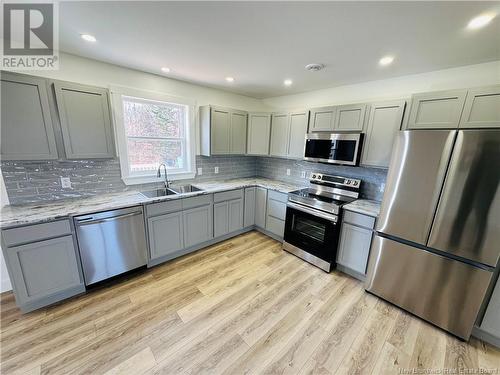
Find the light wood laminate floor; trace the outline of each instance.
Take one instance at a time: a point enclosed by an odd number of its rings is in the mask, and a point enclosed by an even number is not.
[[[60,304],[24,315],[15,307],[13,295],[8,293],[1,295],[1,374],[21,373],[36,374],[255,374],[397,374],[406,371],[428,369],[434,370],[495,369],[500,367],[500,351],[475,339],[465,343],[365,292],[362,283],[338,272],[328,274],[281,250],[279,243],[257,232],[250,232],[149,270],[144,270],[119,282],[104,286]]]

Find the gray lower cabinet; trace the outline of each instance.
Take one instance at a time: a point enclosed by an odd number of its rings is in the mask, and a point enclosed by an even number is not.
[[[464,108],[460,121],[459,128],[488,128],[495,127],[500,128],[500,85],[496,85],[494,86],[484,87],[468,90]]]
[[[497,282],[487,308],[481,324],[480,329],[484,331],[493,336],[500,342],[500,277]]]
[[[106,89],[67,82],[55,82],[54,85],[55,94],[62,132],[65,151],[68,159],[103,158],[111,158],[114,156],[113,133],[111,122],[108,92]]]
[[[260,228],[264,229],[266,227],[267,205],[267,189],[260,187],[255,187],[255,225]]]
[[[467,90],[454,90],[425,93],[416,94],[412,96],[411,105],[408,123],[408,129],[453,129],[458,127],[467,93]]]
[[[244,211],[244,194],[242,189],[214,194],[214,237],[218,237],[243,229]]]
[[[84,281],[79,258],[73,235],[70,230],[70,223],[66,220],[56,222],[11,229],[2,231],[2,246],[6,262],[16,299],[17,304],[24,313],[59,301],[85,291]],[[46,238],[49,236],[59,236],[55,238]],[[60,236],[66,231],[67,234]],[[34,242],[22,243],[35,240]]]
[[[213,238],[213,195],[203,195],[198,197],[183,199],[183,214],[184,236],[184,245],[186,248],[197,245],[210,240]]]
[[[154,217],[148,219],[148,229],[150,248],[150,255],[151,259],[157,259],[165,257],[171,254],[174,254],[184,248],[184,235],[183,212],[179,211]]]
[[[281,239],[283,238],[284,234],[285,223],[286,209],[286,203],[288,199],[288,194],[278,192],[271,190],[268,191],[267,199],[266,230]]]
[[[1,72],[1,160],[45,160],[58,158],[52,118],[49,105],[49,99],[46,80],[38,77]]]
[[[256,201],[256,187],[245,188],[244,195],[244,213],[243,226],[246,228],[255,225]]]
[[[364,280],[365,276],[372,238],[372,230],[376,219],[372,217],[348,211],[345,211],[341,229],[340,239],[337,257],[337,262],[339,269],[346,272],[359,279]]]
[[[402,124],[406,103],[405,99],[404,100],[390,101],[373,103],[370,107],[366,129],[366,137],[364,144],[361,164],[374,167],[382,167],[387,168],[389,164],[392,148],[396,134],[400,129]]]

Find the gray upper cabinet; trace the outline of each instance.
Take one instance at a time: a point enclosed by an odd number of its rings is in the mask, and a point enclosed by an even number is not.
[[[66,155],[68,159],[103,158],[110,158],[114,157],[113,132],[111,123],[108,93],[106,89],[65,82],[54,82],[54,88]]]
[[[267,189],[259,187],[255,187],[255,224],[257,227],[264,228],[266,227],[267,205]]]
[[[368,120],[366,130],[366,135],[361,164],[369,166],[380,167],[388,167],[390,159],[393,144],[397,131],[400,130],[406,104],[406,100],[400,100],[396,101],[390,101],[378,103],[373,103],[370,107]]]
[[[408,129],[453,129],[458,127],[464,104],[467,93],[467,90],[452,90],[448,91],[444,91],[416,94],[412,96],[411,106],[408,123]]]
[[[246,227],[253,226],[255,223],[256,200],[256,187],[245,188],[244,197],[244,219],[243,226]]]
[[[58,157],[52,119],[50,111],[47,87],[47,81],[41,78],[1,72],[1,160],[42,160],[57,159]]]
[[[338,106],[336,110],[336,114],[334,126],[334,131],[355,131],[362,132],[365,118],[366,107],[367,108],[366,104],[353,104],[351,105],[346,105]]]
[[[148,226],[150,249],[150,259],[156,259],[161,258],[177,252],[184,248],[184,234],[183,215],[182,211],[180,211],[153,217],[148,219]]]
[[[301,159],[304,157],[305,137],[307,133],[308,125],[308,119],[309,113],[306,111],[302,112],[295,112],[291,113],[289,119],[290,123],[289,136],[289,143],[287,157]]]
[[[230,137],[230,154],[240,154],[242,155],[246,153],[247,137],[247,113],[243,112],[237,112],[233,111],[231,114]]]
[[[488,128],[495,127],[500,128],[500,85],[493,86],[471,89],[468,91],[463,112],[459,126],[461,128]]]
[[[248,117],[248,132],[247,153],[250,155],[269,155],[269,146],[271,127],[271,114],[261,113],[250,113]]]
[[[336,114],[337,107],[331,106],[329,107],[323,107],[311,109],[310,114],[310,121],[309,132],[328,131],[333,131],[335,122]]]
[[[270,156],[279,156],[286,157],[288,152],[289,126],[289,113],[277,113],[272,115],[271,129],[270,152]]]
[[[245,154],[247,146],[247,112],[213,106],[202,106],[200,109],[200,127],[201,149],[201,155],[207,156],[216,155],[239,154]]]

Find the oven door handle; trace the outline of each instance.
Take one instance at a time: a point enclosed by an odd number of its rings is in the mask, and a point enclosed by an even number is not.
[[[337,223],[338,219],[338,216],[330,214],[316,210],[288,201],[287,203],[287,207],[294,209],[325,219],[334,223]]]

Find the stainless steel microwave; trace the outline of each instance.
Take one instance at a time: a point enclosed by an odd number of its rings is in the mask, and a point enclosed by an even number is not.
[[[306,135],[306,140],[304,160],[328,163],[335,164],[355,166],[359,164],[362,146],[363,134],[359,133],[312,133]]]

